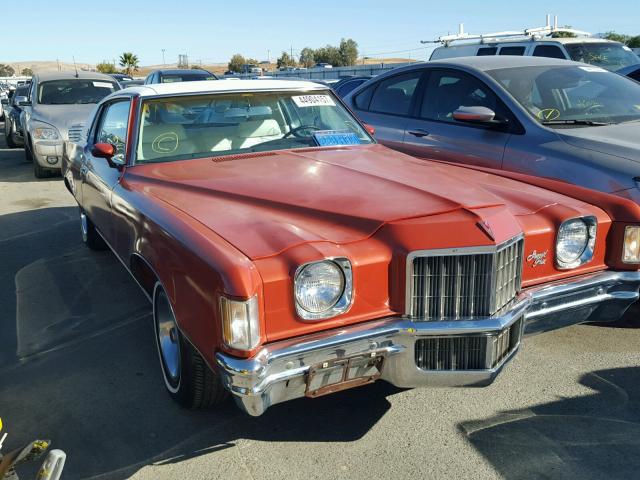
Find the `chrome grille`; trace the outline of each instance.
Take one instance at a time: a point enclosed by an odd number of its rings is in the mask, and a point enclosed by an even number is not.
[[[68,137],[69,141],[76,142],[77,142],[81,141],[82,137],[82,133],[83,127],[82,125],[74,125],[69,128],[68,133]]]
[[[517,348],[520,339],[521,329],[521,319],[509,327],[495,335],[479,335],[425,338],[417,340],[415,344],[415,358],[416,366],[423,370],[481,370],[495,368],[513,351]]]
[[[410,262],[410,299],[408,311],[412,317],[428,320],[435,319],[455,319],[494,315],[511,302],[519,291],[521,282],[523,238],[517,237],[490,251],[491,247],[480,247],[451,251],[431,251],[419,252]]]

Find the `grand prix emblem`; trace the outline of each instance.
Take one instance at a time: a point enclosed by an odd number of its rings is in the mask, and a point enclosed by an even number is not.
[[[535,267],[539,265],[543,265],[546,264],[546,259],[548,251],[548,250],[543,251],[545,252],[537,252],[536,250],[532,250],[534,251],[527,257],[527,262],[532,262],[532,267]]]

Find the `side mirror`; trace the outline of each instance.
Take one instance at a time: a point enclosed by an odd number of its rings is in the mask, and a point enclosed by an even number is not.
[[[487,107],[477,106],[468,107],[462,106],[453,112],[453,117],[456,121],[475,123],[502,123],[495,121],[495,112]]]
[[[115,148],[112,144],[106,143],[96,143],[92,148],[91,152],[94,157],[107,159],[111,163],[112,158],[115,154]]]
[[[367,132],[372,136],[376,135],[375,134],[375,128],[372,126],[365,123],[363,124]]]
[[[14,100],[14,103],[20,106],[29,106],[32,104],[31,103],[26,96],[16,96]]]

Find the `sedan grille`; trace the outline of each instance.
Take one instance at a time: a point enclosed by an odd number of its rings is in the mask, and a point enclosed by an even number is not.
[[[74,125],[69,128],[68,133],[68,137],[69,141],[76,142],[80,142],[82,138],[82,134],[83,126],[81,125]]]
[[[482,335],[460,336],[425,338],[417,340],[415,344],[415,358],[416,366],[423,370],[448,371],[471,370],[481,370],[492,369],[499,365],[507,356],[517,348],[521,337],[521,319],[509,327],[495,335]]]
[[[500,246],[495,251],[479,252],[481,248],[459,249],[452,255],[438,251],[422,252],[411,260],[409,280],[411,297],[408,310],[412,317],[425,320],[453,320],[494,315],[513,301],[521,287],[522,257],[524,240],[520,237],[516,237]]]

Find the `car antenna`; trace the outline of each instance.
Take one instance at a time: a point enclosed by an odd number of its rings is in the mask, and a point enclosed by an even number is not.
[[[73,61],[75,70],[75,77],[78,78],[79,78],[79,76],[76,63],[75,61],[75,57],[73,55],[72,57]]]

